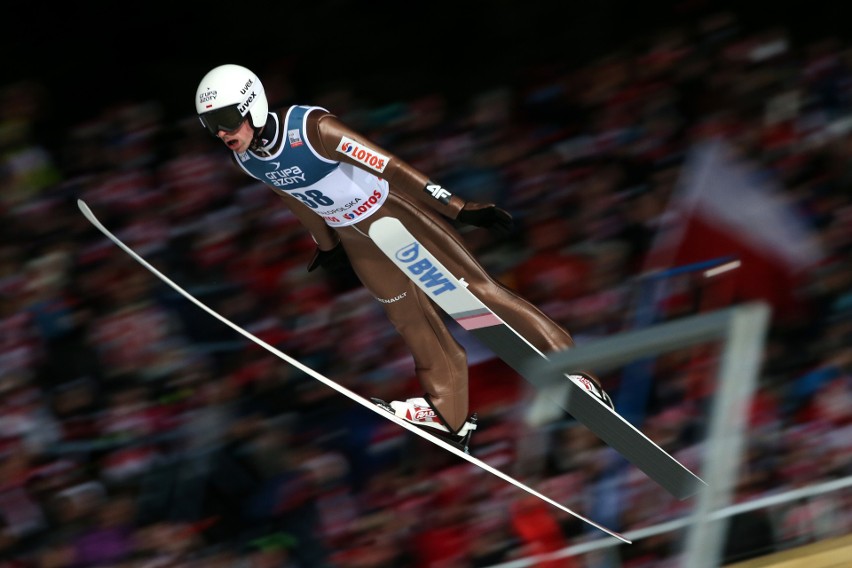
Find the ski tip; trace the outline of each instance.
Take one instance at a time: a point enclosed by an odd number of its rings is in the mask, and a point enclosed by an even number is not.
[[[77,199],[77,203],[78,207],[86,219],[99,230],[104,233],[109,237],[112,238],[106,228],[102,224],[96,217],[94,213],[86,203],[81,199]]]
[[[83,200],[78,198],[77,203],[78,207],[83,214],[87,219],[92,220],[94,215],[89,207]]]

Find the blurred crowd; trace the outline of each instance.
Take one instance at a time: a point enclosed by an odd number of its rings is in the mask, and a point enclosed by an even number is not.
[[[225,147],[205,134],[193,115],[171,122],[157,100],[117,104],[61,132],[51,131],[44,114],[52,96],[35,81],[4,86],[0,98],[0,566],[71,568],[90,566],[218,566],[471,568],[554,551],[602,534],[372,414],[239,335],[164,285],[90,225],[76,207],[82,198],[108,229],[199,300],[280,350],[359,394],[389,399],[420,395],[409,355],[375,302],[348,272],[305,271],[314,243],[272,192],[232,169]],[[312,101],[292,100],[297,88],[275,69],[258,69],[273,102],[322,105],[453,191],[472,200],[496,202],[514,215],[516,228],[508,238],[461,227],[464,237],[488,269],[570,330],[578,343],[633,328],[637,285],[689,148],[702,137],[721,136],[780,182],[786,200],[807,219],[825,252],[797,289],[802,308],[793,314],[774,312],[736,490],[740,502],[852,474],[852,98],[852,46],[831,38],[798,46],[781,28],[748,33],[732,14],[721,13],[617,49],[582,68],[545,64],[520,70],[504,84],[453,102],[439,91],[376,106],[354,86],[329,89]],[[673,500],[566,415],[534,428],[525,419],[532,394],[524,382],[459,332],[471,355],[472,407],[481,417],[471,452],[579,512],[621,532],[679,518],[695,504]],[[699,468],[718,359],[718,344],[668,353],[652,361],[654,388],[642,411],[642,430],[692,467]],[[725,548],[726,560],[741,559],[849,532],[852,527],[850,493],[843,490],[733,517]],[[683,533],[675,531],[617,549],[623,567],[679,566]],[[702,308],[673,296],[658,318],[675,318]],[[620,372],[601,377],[616,401],[630,394]],[[535,565],[579,567],[601,565],[590,555]]]

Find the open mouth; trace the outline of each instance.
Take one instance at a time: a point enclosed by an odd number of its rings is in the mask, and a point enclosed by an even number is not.
[[[225,142],[229,149],[235,149],[239,144],[239,140],[235,139],[231,139]]]

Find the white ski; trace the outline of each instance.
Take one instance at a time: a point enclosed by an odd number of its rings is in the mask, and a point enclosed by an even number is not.
[[[77,205],[88,221],[113,242],[154,275],[205,312],[261,347],[325,385],[364,407],[453,454],[490,473],[526,492],[623,542],[632,543],[622,535],[607,528],[573,511],[516,479],[465,452],[452,444],[405,421],[323,375],[306,366],[232,322],[199,300],[163,274],[114,235],[101,223],[83,200],[77,199]]]
[[[435,258],[396,218],[386,217],[373,222],[369,231],[370,237],[384,253],[451,317],[517,372],[536,387],[546,386],[539,377],[531,376],[527,371],[529,361],[533,358],[547,358],[545,354],[538,350],[469,291],[462,275],[454,275]],[[589,393],[580,380],[566,375],[570,390],[566,401],[553,401],[677,498],[684,499],[696,493],[705,483],[698,477],[608,406]]]

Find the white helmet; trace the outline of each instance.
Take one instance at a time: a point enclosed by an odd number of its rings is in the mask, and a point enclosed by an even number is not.
[[[248,114],[253,126],[258,130],[266,124],[269,107],[263,87],[259,79],[251,70],[238,65],[226,64],[214,68],[206,74],[199,84],[195,100],[196,111],[203,125],[215,136],[221,130],[229,131],[237,129]]]

